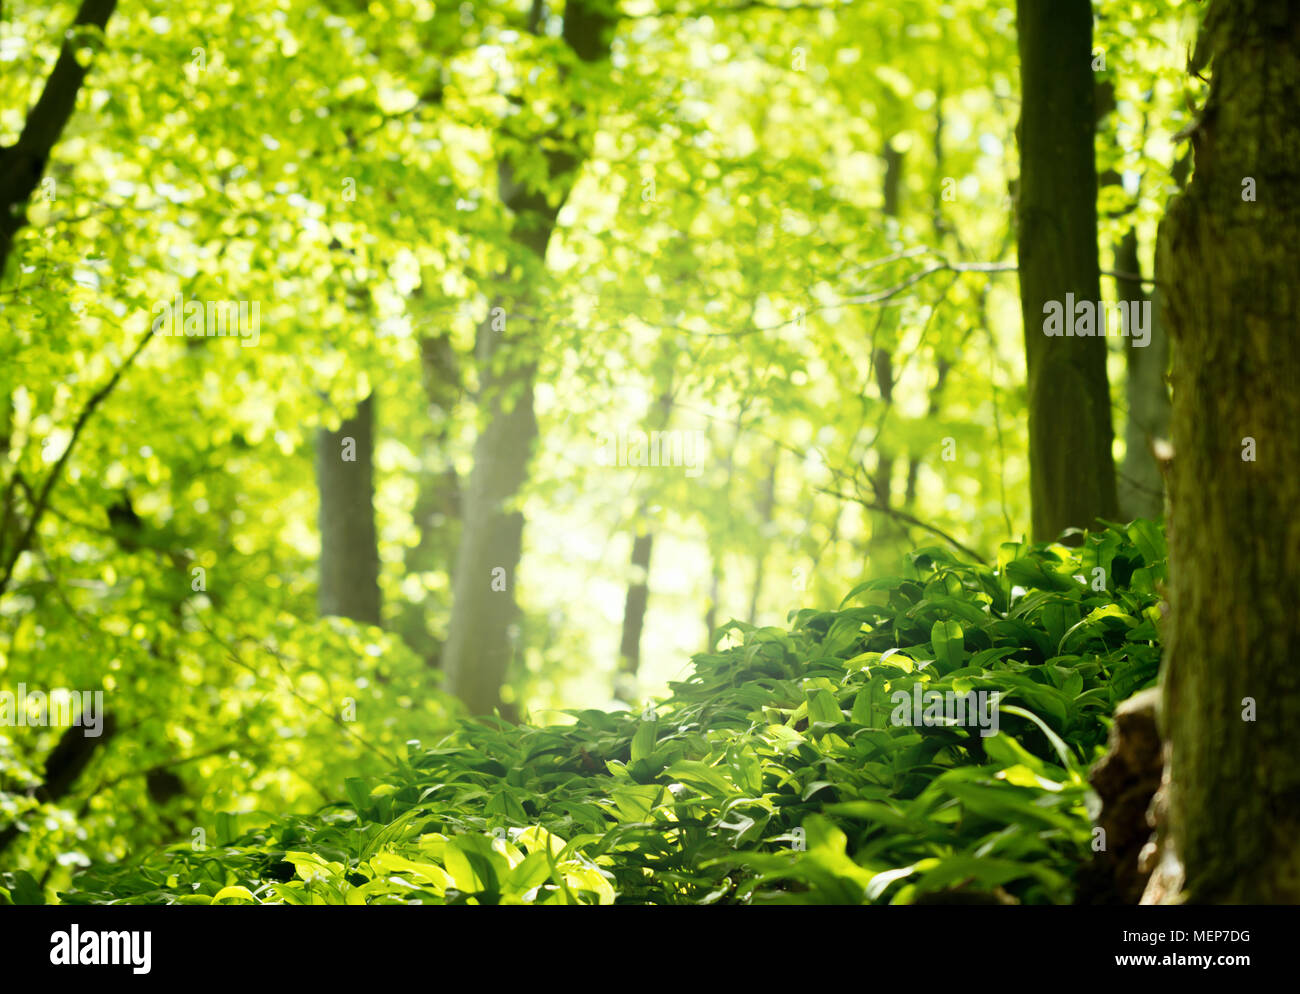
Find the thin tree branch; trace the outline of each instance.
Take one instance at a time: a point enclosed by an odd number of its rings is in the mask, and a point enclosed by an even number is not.
[[[857,503],[869,510],[880,512],[898,520],[923,529],[940,537],[968,556],[984,566],[988,561],[977,552],[959,541],[946,532],[936,526],[923,521],[906,512],[876,503],[867,501],[862,498],[819,487],[818,491],[840,499]]]
[[[867,304],[881,302],[892,298],[932,275],[944,272],[962,273],[966,272],[989,273],[1016,272],[1018,268],[1015,263],[954,263],[945,261],[921,270],[892,287],[872,293],[843,298],[839,304]]]
[[[97,409],[115,388],[124,374],[132,365],[154,335],[152,324],[141,337],[130,354],[105,383],[91,396],[83,407],[74,425],[69,442],[58,460],[46,478],[22,536],[9,554],[0,577],[0,595],[4,594],[10,584],[18,559],[29,548],[37,527],[47,511],[52,491],[69,459],[84,428]]]
[[[1110,277],[1120,281],[1134,282],[1156,286],[1160,286],[1161,282],[1152,277],[1148,278],[1139,273],[1133,273],[1115,270],[1099,270],[1100,275]]]
[[[272,656],[289,682],[288,690],[291,695],[308,707],[327,717],[345,733],[390,764],[396,764],[397,759],[350,728],[347,722],[334,712],[317,704],[302,694],[293,686],[292,677],[284,668],[285,657],[275,650],[258,643],[258,648]],[[192,611],[193,618],[199,626],[214,642],[225,650],[232,662],[259,678],[262,676],[256,668],[246,661],[234,645],[221,638],[197,613]]]

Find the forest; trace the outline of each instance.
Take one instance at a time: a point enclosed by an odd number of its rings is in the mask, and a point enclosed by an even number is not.
[[[18,0],[0,5],[0,898],[4,923],[75,907],[85,918],[44,918],[37,955],[55,964],[110,963],[91,935],[45,933],[120,905],[1074,905],[1300,905],[1300,348],[1300,2],[1292,0],[216,0]]]

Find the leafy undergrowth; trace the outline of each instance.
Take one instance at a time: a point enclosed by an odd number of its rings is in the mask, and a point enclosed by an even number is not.
[[[1091,853],[1086,768],[1100,753],[1115,704],[1155,680],[1159,659],[1159,585],[1165,570],[1165,543],[1158,526],[1142,522],[1087,535],[1082,547],[1003,545],[996,566],[966,566],[935,547],[912,554],[910,576],[874,580],[851,591],[838,611],[799,610],[789,631],[731,623],[733,647],[695,657],[694,675],[673,687],[672,698],[642,713],[572,712],[576,724],[544,727],[469,721],[431,748],[412,743],[406,760],[383,779],[348,781],[348,799],[309,816],[280,818],[199,852],[184,844],[127,865],[93,865],[77,877],[65,903],[277,903],[300,904],[453,903],[910,903],[954,896],[1038,904],[1070,902],[1075,872]],[[983,735],[975,725],[897,723],[893,694],[922,691],[997,692],[997,734]]]

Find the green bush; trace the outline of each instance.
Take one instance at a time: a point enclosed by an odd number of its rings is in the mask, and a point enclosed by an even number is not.
[[[837,611],[798,610],[789,630],[730,623],[720,651],[695,656],[693,676],[672,686],[672,697],[644,713],[572,711],[573,724],[541,726],[467,720],[431,748],[411,743],[406,761],[383,778],[348,780],[348,799],[311,815],[226,826],[231,836],[197,853],[183,844],[126,865],[92,865],[77,877],[65,903],[652,903],[910,903],[948,892],[1037,904],[1070,902],[1076,869],[1091,855],[1086,769],[1100,754],[1115,704],[1155,680],[1160,656],[1157,626],[1166,552],[1159,527],[1143,521],[1083,536],[1082,546],[1004,544],[993,567],[962,564],[937,547],[916,551],[904,576],[873,580],[852,590]],[[998,692],[998,735],[954,723],[915,726],[893,722],[894,695],[916,685],[923,691]],[[10,877],[12,897],[31,889]]]

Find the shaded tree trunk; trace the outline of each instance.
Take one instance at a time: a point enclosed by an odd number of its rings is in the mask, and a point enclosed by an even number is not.
[[[709,550],[711,565],[709,605],[705,616],[706,636],[706,651],[712,651],[718,622],[721,597],[721,586],[726,557],[729,551],[730,542],[726,530],[721,535],[714,529],[709,534]],[[750,401],[745,397],[741,402],[734,426],[733,442],[728,448],[724,468],[722,496],[725,506],[730,506],[731,494],[735,472],[735,455],[744,431],[744,420]],[[710,441],[710,451],[717,451]]]
[[[1300,38],[1295,0],[1215,0],[1206,15],[1191,72],[1214,62],[1207,103],[1192,128],[1195,174],[1186,191],[1172,201],[1160,230],[1157,266],[1172,343],[1173,455],[1169,476],[1172,631],[1166,649],[1162,721],[1170,747],[1168,817],[1173,851],[1166,863],[1181,864],[1182,888],[1168,887],[1166,901],[1300,904],[1300,616],[1294,604],[1300,585],[1300,431],[1300,351],[1294,345],[1300,274],[1300,120]]]
[[[936,419],[941,409],[942,397],[947,378],[953,363],[948,359],[941,356],[936,361],[936,380],[930,391],[927,412],[928,418]],[[904,505],[909,508],[915,504],[921,461],[920,456],[914,456],[909,460],[904,499]]]
[[[725,544],[713,529],[709,531],[708,549],[710,560],[710,580],[709,599],[704,622],[706,630],[705,652],[713,650],[721,592],[721,585]],[[725,464],[724,487],[724,497],[729,495],[734,465],[735,442],[729,449]],[[710,430],[710,451],[714,450],[712,431]],[[736,442],[738,444],[739,432],[738,427]]]
[[[1104,337],[1050,337],[1044,333],[1045,305],[1050,301],[1100,302],[1094,144],[1094,82],[1091,69],[1092,10],[1088,0],[1017,0],[1017,16],[1021,70],[1022,115],[1019,126],[1020,165],[1018,219],[1019,267],[1028,385],[1029,442],[1033,537],[1042,541],[1056,538],[1065,528],[1093,526],[1097,517],[1114,518],[1118,505],[1112,452],[1113,430],[1106,367],[1107,345]],[[1074,315],[1063,315],[1068,328]]]
[[[359,402],[356,412],[342,423],[338,431],[320,430],[317,437],[317,476],[320,505],[319,527],[321,538],[319,609],[322,616],[339,616],[377,626],[382,622],[379,583],[379,561],[373,503],[373,396]]]
[[[1152,314],[1148,345],[1125,349],[1127,372],[1125,384],[1127,414],[1125,428],[1125,460],[1117,475],[1117,492],[1122,519],[1159,518],[1164,514],[1164,482],[1154,449],[1156,439],[1167,439],[1170,405],[1165,376],[1170,356],[1157,293],[1147,294],[1142,280],[1137,229],[1132,222],[1113,248],[1117,300],[1141,307],[1150,306]],[[1096,109],[1099,125],[1117,108],[1113,81],[1105,80],[1096,85]],[[1110,169],[1101,177],[1102,186],[1122,190],[1123,180],[1119,170]],[[1114,220],[1132,214],[1136,208],[1135,201],[1110,214]],[[1103,140],[1113,137],[1113,132],[1103,131]],[[1144,123],[1142,139],[1148,134]]]
[[[1124,518],[1160,518],[1164,512],[1164,481],[1153,446],[1157,439],[1168,439],[1171,404],[1165,378],[1169,360],[1169,347],[1158,288],[1148,297],[1142,285],[1136,230],[1129,228],[1115,249],[1115,264],[1117,272],[1134,274],[1138,279],[1118,278],[1118,299],[1139,303],[1150,300],[1152,307],[1150,342],[1145,348],[1126,348],[1127,370],[1126,392],[1128,415],[1125,432],[1126,452],[1118,483],[1120,507]]]
[[[935,178],[943,178],[945,161],[944,142],[945,121],[943,105],[944,95],[943,85],[940,81],[936,86],[935,123],[932,135],[932,150]],[[948,356],[940,355],[936,357],[936,382],[929,392],[927,415],[932,421],[937,417],[941,408],[941,399],[948,374],[953,364]],[[944,215],[942,182],[934,184],[932,211],[932,226],[936,246],[942,249],[947,237],[952,230]],[[904,494],[904,506],[911,509],[915,502],[921,464],[920,454],[913,454],[909,459]],[[986,287],[981,296],[982,302],[988,292]]]

